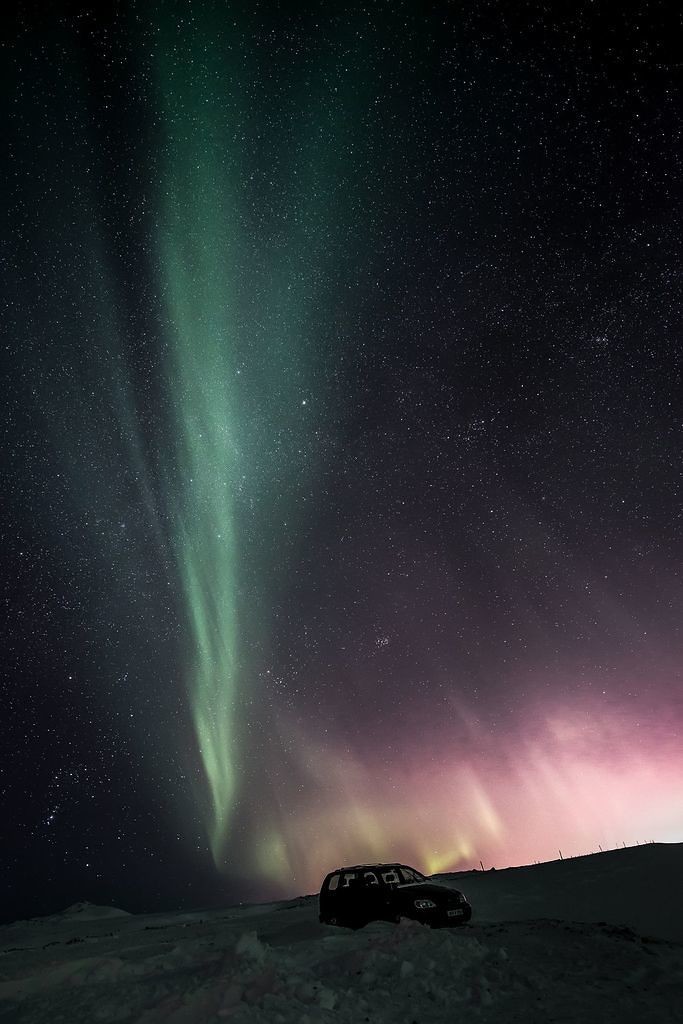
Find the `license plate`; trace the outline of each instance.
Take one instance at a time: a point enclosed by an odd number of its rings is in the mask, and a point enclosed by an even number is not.
[[[448,910],[447,912],[447,916],[450,917],[462,916],[463,914],[463,910],[461,909],[454,909],[452,910]]]

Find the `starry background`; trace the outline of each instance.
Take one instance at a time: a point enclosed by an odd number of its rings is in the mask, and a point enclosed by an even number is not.
[[[683,842],[681,621],[681,109],[680,15],[653,1],[620,13],[602,3],[369,4],[333,13],[328,5],[202,3],[18,8],[3,28],[5,229],[3,233],[2,770],[2,919],[53,910],[82,898],[143,910],[289,895],[316,889],[323,873],[341,862],[402,858],[426,871],[521,863],[647,840]]]

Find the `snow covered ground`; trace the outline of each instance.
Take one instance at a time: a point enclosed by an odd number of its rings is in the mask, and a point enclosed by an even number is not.
[[[318,924],[316,897],[208,912],[131,915],[116,909],[78,905],[61,914],[0,927],[0,1024],[107,1022],[198,1024],[221,1022],[404,1024],[465,1020],[488,1022],[601,1022],[650,1024],[683,1021],[683,845],[654,845],[522,868],[439,876],[466,893],[475,911],[470,926],[435,932],[411,922],[373,924],[357,933]]]

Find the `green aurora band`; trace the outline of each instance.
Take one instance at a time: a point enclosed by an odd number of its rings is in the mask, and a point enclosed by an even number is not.
[[[236,596],[237,547],[234,500],[240,472],[239,427],[232,360],[235,298],[227,269],[234,264],[236,248],[235,189],[221,156],[226,142],[220,107],[221,79],[214,77],[209,90],[202,87],[189,58],[164,74],[162,93],[165,101],[166,165],[159,245],[169,329],[169,383],[176,420],[177,457],[176,472],[180,478],[170,490],[185,495],[175,515],[174,543],[193,644],[193,668],[189,686],[191,711],[210,796],[209,838],[213,857],[218,863],[236,792],[235,764],[238,754],[236,710],[238,626]]]
[[[231,820],[238,798],[243,738],[240,717],[252,688],[244,646],[244,632],[258,618],[266,631],[269,587],[286,543],[280,525],[294,518],[303,486],[310,486],[322,397],[317,393],[315,411],[308,397],[321,364],[333,358],[334,275],[326,273],[333,252],[355,266],[359,240],[344,228],[345,183],[342,164],[355,126],[349,115],[358,101],[358,81],[327,97],[329,76],[335,73],[334,54],[317,72],[316,85],[302,89],[303,68],[288,90],[270,85],[262,75],[259,100],[247,103],[235,70],[235,49],[224,25],[195,24],[163,34],[157,69],[163,129],[158,247],[168,346],[168,388],[175,421],[175,457],[167,488],[173,528],[172,540],[191,637],[192,652],[188,683],[190,706],[209,796],[207,831],[215,865],[225,864]],[[259,81],[259,60],[241,34],[241,64]],[[282,131],[260,121],[280,102]]]

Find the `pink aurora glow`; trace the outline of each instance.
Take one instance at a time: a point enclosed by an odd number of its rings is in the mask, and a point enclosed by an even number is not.
[[[290,791],[269,818],[269,828],[261,831],[250,854],[263,881],[284,892],[315,889],[326,871],[340,863],[402,859],[430,873],[484,866],[506,866],[568,856],[651,840],[678,842],[683,841],[683,749],[674,730],[654,717],[626,717],[624,710],[594,701],[568,707],[550,698],[531,707],[504,736],[481,725],[472,715],[453,707],[450,720],[443,714],[428,747],[415,740],[402,751],[378,749],[372,759],[329,744],[316,743],[291,726],[280,729],[289,751],[296,751],[296,772],[309,799],[293,804]]]

